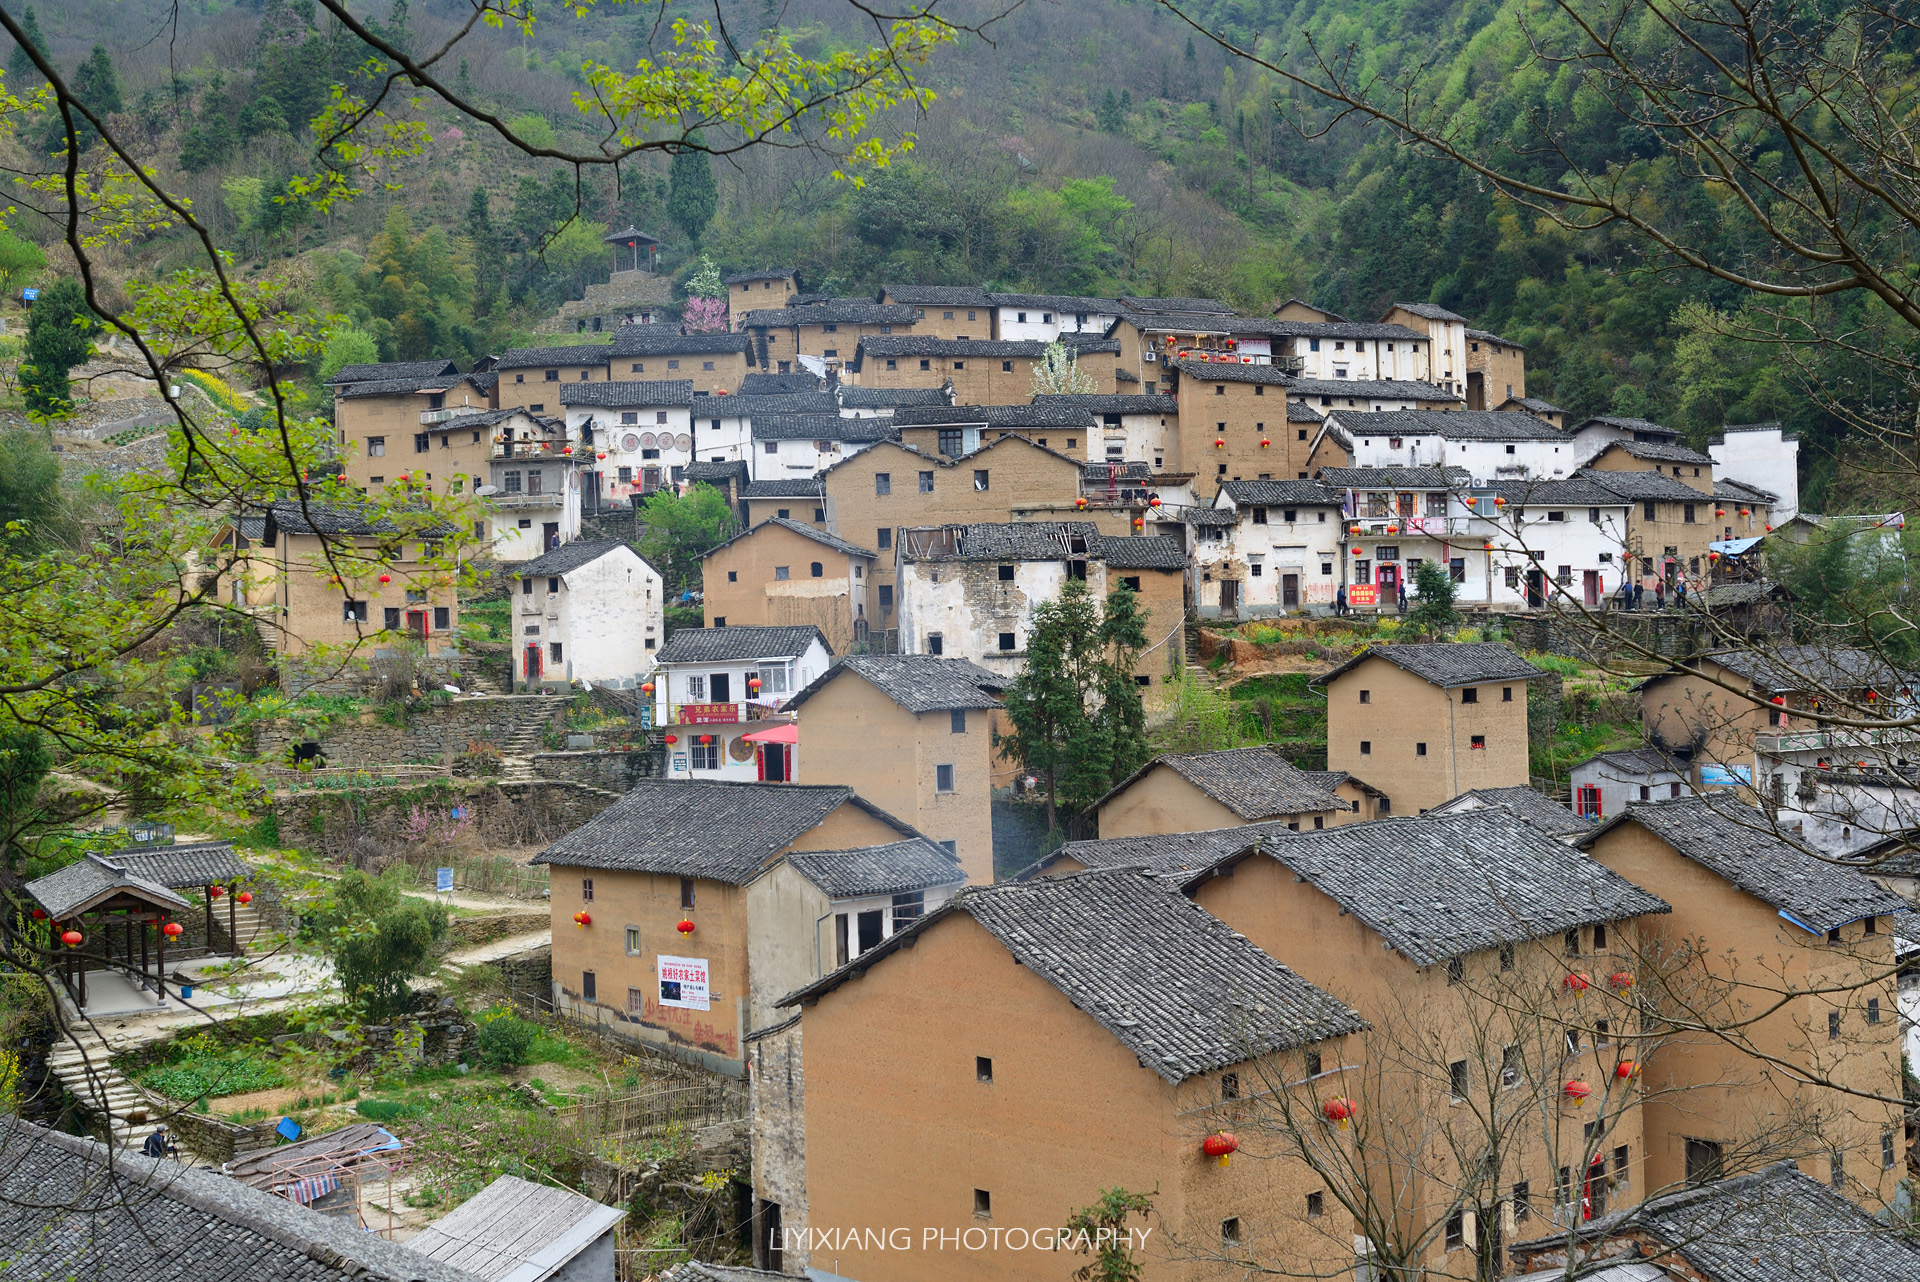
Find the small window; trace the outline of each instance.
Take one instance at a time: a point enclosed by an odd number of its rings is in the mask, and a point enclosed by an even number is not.
[[[1883,1169],[1891,1169],[1895,1166],[1896,1156],[1896,1149],[1894,1135],[1892,1129],[1883,1129],[1881,1136],[1881,1163]]]
[[[1527,1222],[1531,1216],[1530,1191],[1530,1182],[1522,1181],[1513,1185],[1511,1199],[1515,1224]]]
[[[641,955],[642,951],[640,927],[630,925],[625,928],[625,950],[627,955],[634,956]]]
[[[594,886],[592,878],[584,878],[582,881],[582,896],[583,902],[593,903],[594,895]]]
[[[950,733],[963,734],[967,731],[966,718],[966,709],[951,709],[950,714]]]
[[[1866,1023],[1870,1025],[1878,1025],[1881,1021],[1881,1009],[1879,997],[1867,998],[1866,1007]]]
[[[815,562],[810,563],[810,577],[815,578],[822,578],[824,573],[823,563]]]
[[[738,571],[732,570],[727,571],[727,578],[728,582],[738,582]]]
[[[1844,1190],[1846,1183],[1844,1168],[1844,1154],[1838,1150],[1834,1150],[1830,1156],[1830,1176],[1829,1183],[1831,1188],[1837,1191]]]
[[[1461,703],[1466,704],[1474,704],[1478,702],[1477,696],[1478,694],[1477,688],[1472,687],[1468,687],[1461,690]]]
[[[680,880],[680,888],[681,908],[686,909],[691,909],[695,907],[695,879],[683,876]]]
[[[991,1196],[989,1191],[981,1189],[973,1189],[973,1213],[976,1217],[991,1218]]]
[[[938,764],[936,768],[936,791],[946,793],[955,792],[954,766],[950,764]]]
[[[1221,1228],[1221,1236],[1223,1244],[1230,1246],[1237,1245],[1242,1241],[1242,1233],[1241,1222],[1238,1217],[1230,1217],[1222,1221]]]
[[[1237,1072],[1228,1072],[1222,1074],[1221,1083],[1221,1099],[1226,1100],[1236,1099],[1240,1097],[1240,1082]]]
[[[1518,1045],[1509,1045],[1503,1049],[1500,1084],[1507,1089],[1517,1085],[1520,1079],[1522,1066],[1521,1049]]]
[[[876,537],[876,545],[879,550],[889,550],[892,546],[892,535],[893,531],[891,527],[882,527],[877,530]],[[886,596],[891,590],[883,587],[883,604],[886,604]]]
[[[1567,956],[1574,957],[1581,955],[1581,938],[1579,929],[1575,928],[1565,932],[1564,941],[1565,952]]]
[[[1513,687],[1503,687],[1502,694],[1502,702],[1513,702]]]
[[[1359,750],[1361,755],[1371,755],[1371,741],[1360,741]]]
[[[938,656],[943,654],[944,640],[942,633],[930,633],[927,638],[928,644],[928,651],[930,655]]]
[[[1515,965],[1515,951],[1512,943],[1501,945],[1500,954],[1500,971],[1505,972],[1511,972]]]
[[[1467,1060],[1453,1061],[1449,1066],[1450,1092],[1454,1099],[1462,1100],[1468,1097],[1470,1087],[1469,1066]]]
[[[998,636],[998,649],[1003,652],[1013,652],[1016,648],[1016,634],[1011,632],[1000,632]]]
[[[1310,1078],[1319,1076],[1323,1070],[1322,1065],[1323,1061],[1319,1051],[1306,1051],[1304,1057],[1306,1075]]]
[[[920,493],[929,494],[934,492],[934,471],[920,471],[918,475]]]
[[[1447,981],[1450,986],[1464,981],[1464,959],[1460,957],[1453,957],[1447,963]]]
[[[597,1001],[597,988],[595,972],[589,970],[582,973],[582,998],[587,1001]]]
[[[1371,692],[1367,689],[1363,689],[1359,691],[1359,702],[1362,704],[1369,704],[1371,700],[1370,698]]]
[[[450,627],[450,607],[433,607],[433,626],[438,631],[447,631]]]
[[[874,488],[876,496],[884,496],[891,494],[891,479],[889,473],[880,472],[874,475]]]
[[[1830,1041],[1838,1041],[1841,1035],[1842,1021],[1840,1011],[1829,1012],[1827,1021],[1828,1029],[1828,1037]]]
[[[978,469],[973,471],[973,483],[975,491],[987,491],[990,487],[989,471],[985,469]]]
[[[1015,577],[1015,567],[1011,564],[1002,564],[998,566],[998,572],[997,576],[999,581],[1008,582],[1013,581]]]
[[[1428,746],[1426,742],[1420,741],[1416,741],[1416,757],[1424,757],[1428,755]]]
[[[993,1062],[990,1057],[976,1056],[976,1080],[981,1083],[990,1084],[994,1081],[993,1068]]]
[[[346,600],[342,602],[343,621],[350,622],[368,622],[370,618],[369,606],[366,601]]]
[[[1486,747],[1486,736],[1482,734],[1477,734],[1470,737],[1470,750],[1484,750]]]
[[[1592,928],[1592,947],[1594,952],[1603,952],[1607,947],[1608,939],[1606,925],[1597,923]]]
[[[1450,1250],[1462,1249],[1465,1244],[1465,1211],[1457,1210],[1448,1216],[1445,1225],[1445,1249]]]
[[[774,575],[775,581],[788,581],[790,578],[790,566],[774,566]]]

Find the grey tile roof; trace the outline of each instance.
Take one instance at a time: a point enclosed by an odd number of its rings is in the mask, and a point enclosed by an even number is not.
[[[46,911],[49,917],[58,922],[98,900],[123,890],[149,901],[180,911],[188,907],[188,901],[163,884],[153,880],[111,856],[89,854],[74,863],[26,883],[24,888]]]
[[[1416,965],[1427,966],[1501,945],[1557,935],[1577,926],[1671,911],[1666,903],[1530,824],[1517,824],[1504,809],[1483,809],[1456,814],[1393,818],[1268,838],[1261,849],[1327,895]],[[1210,872],[1188,882],[1196,887]]]
[[[399,533],[400,525],[384,516],[369,520],[366,510],[343,504],[324,503],[309,499],[304,510],[298,502],[271,503],[268,510],[278,531],[298,535],[328,535],[350,537],[366,537]],[[431,528],[408,531],[424,535],[431,533]]]
[[[1160,394],[1066,394],[1035,396],[1034,404],[1058,404],[1066,408],[1081,409],[1094,414],[1174,415],[1178,413],[1178,398],[1172,395]]]
[[[1579,842],[1586,848],[1620,824],[1638,823],[1682,855],[1771,906],[1807,930],[1818,934],[1868,916],[1893,915],[1912,909],[1905,900],[1879,887],[1864,874],[1845,869],[1783,840],[1765,814],[1724,794],[1631,804]]]
[[[538,420],[540,416],[530,414],[522,407],[508,407],[500,409],[489,409],[481,408],[435,423],[423,425],[423,430],[430,433],[486,428],[517,415],[525,415]]]
[[[1168,768],[1244,820],[1265,820],[1280,816],[1347,809],[1344,802],[1266,745],[1188,754],[1165,754],[1155,757],[1094,804],[1104,805],[1158,768]]]
[[[1592,424],[1601,424],[1631,433],[1657,434],[1670,439],[1678,437],[1678,430],[1639,417],[1604,415],[1598,415],[1583,420],[1572,429],[1577,432]]]
[[[1240,518],[1237,512],[1229,508],[1216,508],[1186,507],[1181,514],[1182,521],[1189,525],[1198,526],[1217,526],[1224,527],[1236,525]]]
[[[1624,506],[1630,501],[1586,476],[1577,476],[1569,479],[1542,479],[1522,481],[1504,481],[1474,488],[1506,498],[1509,504],[1532,506]]]
[[[1301,423],[1318,424],[1324,420],[1324,413],[1298,400],[1289,400],[1288,405],[1287,418],[1290,423]]]
[[[865,409],[897,408],[911,406],[949,405],[950,391],[945,388],[872,388],[843,384],[839,390],[840,403],[844,408]]]
[[[931,840],[916,838],[884,845],[850,850],[793,852],[785,860],[832,900],[848,899],[965,884],[966,876],[956,857]]]
[[[419,361],[372,364],[352,364],[342,366],[328,382],[329,386],[339,386],[356,383],[402,380],[424,380],[459,376],[458,366],[451,360],[424,360]]]
[[[252,875],[252,868],[237,856],[230,842],[215,841],[182,844],[151,849],[115,851],[107,857],[110,862],[149,882],[175,890],[201,887],[245,879]]]
[[[617,539],[583,540],[576,539],[531,561],[514,566],[513,573],[519,577],[534,577],[566,574],[619,549],[633,550],[625,541]]]
[[[766,395],[814,392],[818,390],[819,379],[812,374],[804,373],[751,373],[744,376],[737,395]]]
[[[1096,526],[1085,522],[1016,522],[930,528],[954,535],[923,551],[910,551],[911,541],[903,537],[900,556],[905,560],[1046,561],[1070,559],[1069,540],[1085,540],[1087,559],[1094,559],[1100,553],[1102,541]]]
[[[911,325],[917,317],[912,306],[878,304],[869,299],[842,298],[804,304],[797,303],[787,308],[747,311],[738,323],[744,328],[764,329],[826,324],[867,325]]]
[[[1097,546],[1098,557],[1112,570],[1147,570],[1184,571],[1188,563],[1181,539],[1172,536],[1157,535],[1153,536],[1101,536]]]
[[[1496,642],[1431,642],[1410,644],[1372,645],[1328,672],[1314,678],[1312,684],[1323,685],[1367,659],[1379,657],[1435,685],[1450,688],[1504,680],[1523,681],[1546,675],[1504,645]]]
[[[1435,304],[1426,303],[1394,302],[1392,306],[1429,320],[1470,324],[1467,318]]]
[[[1264,838],[1288,835],[1287,821],[1275,820],[1217,829],[1189,832],[1084,840],[1067,843],[1014,876],[1015,880],[1031,879],[1062,859],[1070,859],[1088,868],[1139,868],[1180,882]]]
[[[547,366],[592,365],[606,364],[613,351],[611,345],[597,344],[516,349],[501,353],[494,368],[501,370],[532,368]]]
[[[1428,814],[1445,814],[1461,812],[1486,806],[1501,806],[1524,818],[1543,831],[1555,836],[1567,836],[1586,832],[1595,825],[1591,819],[1577,815],[1552,799],[1527,786],[1504,787],[1471,790],[1427,810]]]
[[[1207,310],[1145,310],[1127,307],[1120,314],[1120,319],[1146,333],[1253,335],[1268,334],[1275,323],[1265,318],[1251,318]]]
[[[503,1174],[453,1211],[403,1243],[407,1250],[468,1271],[489,1282],[519,1282],[567,1273],[566,1265],[621,1221],[626,1212],[572,1191]]]
[[[1284,507],[1297,505],[1341,507],[1344,495],[1321,481],[1301,480],[1281,481],[1231,481],[1220,488],[1236,505],[1249,506]]]
[[[1386,340],[1428,341],[1428,333],[1395,323],[1338,321],[1334,322],[1287,321],[1275,319],[1266,325],[1266,332],[1278,337]]]
[[[984,288],[975,285],[944,286],[940,285],[885,285],[880,293],[898,304],[937,307],[986,307],[990,305],[989,297]]]
[[[1322,379],[1300,378],[1291,383],[1289,392],[1314,396],[1340,396],[1382,399],[1406,399],[1436,402],[1464,402],[1464,398],[1431,383],[1413,380],[1350,379]]]
[[[1003,308],[1036,308],[1072,314],[1087,313],[1112,315],[1122,311],[1119,299],[1098,297],[1010,293],[990,293],[988,297],[993,305]]]
[[[611,351],[614,357],[630,357],[746,353],[752,340],[748,334],[736,332],[682,333],[670,325],[648,324],[644,325],[624,325],[615,330]]]
[[[1670,502],[1707,504],[1712,500],[1710,496],[1665,473],[1649,471],[1617,471],[1583,467],[1574,473],[1574,479],[1586,480],[1601,486],[1622,498],[1636,503],[1651,500]]]
[[[820,498],[824,492],[823,484],[817,476],[810,476],[753,481],[744,487],[741,496],[748,499],[810,498]]]
[[[1620,450],[1631,457],[1646,461],[1673,463],[1688,463],[1709,466],[1713,463],[1710,457],[1681,445],[1663,442],[1645,442],[1630,440],[1619,440],[1610,443],[1607,448]]]
[[[877,559],[877,554],[817,528],[788,518],[772,517],[736,535],[701,556],[704,560],[742,540],[748,538],[770,526],[778,527],[845,554]]]
[[[1468,328],[1465,333],[1471,339],[1513,347],[1523,351],[1527,349],[1524,345],[1493,332],[1481,329]]]
[[[10,1276],[71,1282],[115,1282],[149,1278],[181,1282],[480,1282],[474,1275],[215,1172],[127,1152],[111,1157],[98,1141],[57,1132],[0,1115],[0,1241]]]
[[[1516,405],[1527,412],[1538,414],[1566,414],[1565,410],[1543,399],[1532,397],[1512,397],[1502,403],[1501,408],[1509,404]]]
[[[861,677],[902,707],[913,713],[958,709],[991,709],[1002,705],[993,693],[1004,689],[1005,679],[964,659],[925,655],[857,655],[836,659],[827,671],[789,698],[782,710],[795,711],[833,680],[847,673]]]
[[[694,402],[692,380],[674,379],[669,380],[610,381],[602,382],[572,382],[561,385],[560,404],[567,405],[612,406],[691,406]]]
[[[912,928],[783,1001],[783,1006],[817,999],[953,915],[965,913],[994,935],[1019,963],[1044,979],[1119,1040],[1145,1066],[1172,1083],[1269,1053],[1359,1031],[1367,1026],[1357,1013],[1288,969],[1204,910],[1151,875],[1130,867],[967,889]]]
[[[803,390],[793,392],[731,396],[710,402],[702,408],[702,417],[718,414],[723,417],[754,417],[796,414],[838,414],[841,402],[834,391]]]
[[[1188,358],[1170,360],[1165,363],[1185,375],[1199,380],[1286,386],[1294,381],[1283,366],[1268,364],[1258,364],[1218,361],[1206,361]]]
[[[1778,503],[1780,497],[1757,486],[1729,478],[1715,481],[1714,494],[1716,498],[1740,503],[1770,505]]]
[[[451,392],[463,383],[470,383],[484,394],[491,388],[493,376],[487,373],[460,376],[432,375],[427,376],[365,380],[336,386],[336,395],[343,400],[376,396],[401,395],[439,391]]]
[[[1324,468],[1319,469],[1319,479],[1331,486],[1343,489],[1431,489],[1464,488],[1470,484],[1471,478],[1466,469],[1449,467]]]
[[[704,460],[696,459],[685,465],[684,477],[690,482],[704,482],[722,489],[726,483],[735,483],[743,487],[749,474],[748,464],[742,460]]]
[[[1435,435],[1452,440],[1485,440],[1570,442],[1568,435],[1531,414],[1512,411],[1436,410],[1396,410],[1365,413],[1363,418],[1354,412],[1335,409],[1332,416],[1338,417],[1349,429],[1366,437]]]
[[[870,443],[893,438],[898,431],[894,418],[888,416],[846,417],[833,413],[768,414],[754,413],[751,419],[751,435],[753,440],[827,440],[851,443]]]
[[[1686,757],[1671,756],[1651,746],[1598,753],[1574,768],[1598,762],[1604,763],[1620,771],[1635,775],[1684,774],[1689,767],[1690,759]]]
[[[1107,460],[1083,463],[1081,467],[1082,489],[1090,494],[1096,490],[1103,491],[1110,486],[1136,488],[1140,486],[1150,486],[1160,478],[1146,461]]]
[[[656,656],[659,663],[716,662],[799,656],[816,640],[825,646],[825,637],[814,625],[783,625],[779,626],[757,626],[677,628]]]
[[[660,1276],[662,1282],[790,1282],[793,1275],[737,1266],[732,1266],[696,1261],[688,1261],[669,1269]]]
[[[1812,1282],[1815,1278],[1912,1282],[1920,1277],[1920,1243],[1895,1231],[1843,1196],[1799,1171],[1792,1161],[1781,1161],[1760,1170],[1653,1198],[1638,1206],[1580,1227],[1577,1236],[1582,1241],[1641,1232],[1669,1250],[1643,1247],[1640,1253],[1661,1264],[1659,1277],[1680,1276],[1673,1255],[1690,1267],[1686,1273],[1713,1282]],[[1567,1244],[1565,1233],[1514,1247],[1563,1254]]]
[[[1067,398],[1048,397],[1029,403],[1005,405],[937,405],[904,407],[896,411],[893,420],[895,427],[959,425],[982,425],[992,427],[1022,428],[1031,427],[1091,428],[1095,423],[1091,413],[1086,407],[1063,403]]]
[[[722,282],[728,285],[766,280],[778,280],[797,276],[796,268],[770,268],[757,270],[739,272],[723,277]]]
[[[1730,650],[1713,652],[1703,657],[1743,677],[1768,694],[1802,690],[1837,692],[1914,682],[1917,674],[1896,668],[1873,651],[1858,648],[1815,645],[1781,644],[1762,650]]]
[[[744,885],[771,859],[846,803],[885,818],[846,786],[652,778],[639,781],[608,808],[534,857],[533,863],[690,876]],[[908,826],[892,820],[904,837],[919,836]]]
[[[992,340],[981,338],[954,339],[918,334],[867,335],[860,340],[860,353],[867,358],[880,359],[904,357],[989,357],[1038,359],[1049,344],[1040,340]]]

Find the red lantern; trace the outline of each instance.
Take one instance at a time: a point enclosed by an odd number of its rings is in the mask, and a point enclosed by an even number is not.
[[[1615,972],[1609,976],[1609,983],[1615,990],[1624,991],[1632,987],[1636,978],[1629,972]]]
[[[574,920],[578,928],[583,929],[590,925],[592,920],[590,914],[585,911],[581,911],[574,915]]]
[[[35,920],[42,920],[46,919],[47,914],[42,908],[34,908],[31,913],[31,917]]]
[[[1271,442],[1270,438],[1262,437],[1259,444],[1262,449],[1270,448]]]
[[[1357,1113],[1357,1104],[1352,1099],[1344,1097],[1334,1097],[1325,1101],[1322,1108],[1323,1114],[1328,1120],[1336,1123],[1343,1129],[1348,1128],[1351,1118]]]
[[[677,932],[684,936],[689,936],[695,931],[696,927],[695,923],[690,919],[682,919],[676,926]]]
[[[600,460],[605,460],[607,456],[605,452],[599,452],[596,457]]]
[[[750,692],[757,694],[761,687],[762,681],[757,676],[749,678],[746,684]]]
[[[1743,508],[1739,510],[1739,515],[1743,518],[1750,518],[1752,514],[1750,509]]]
[[[1217,1132],[1206,1137],[1202,1145],[1203,1152],[1207,1157],[1216,1158],[1221,1167],[1228,1167],[1230,1155],[1238,1149],[1238,1140],[1233,1134],[1226,1132]]]
[[[212,885],[207,888],[209,897],[216,899],[222,897],[225,892],[224,887],[217,885]]]
[[[1396,535],[1400,532],[1397,524],[1390,523],[1386,528],[1386,533],[1390,535]]]
[[[176,922],[168,922],[163,928],[163,933],[171,940],[177,940],[184,930],[180,923]]]
[[[1766,532],[1772,532],[1774,527],[1770,524],[1766,524],[1764,528]]]
[[[83,936],[78,930],[70,929],[61,934],[61,939],[69,948],[79,946],[83,941]]]
[[[1507,502],[1502,496],[1496,496],[1494,499],[1494,503],[1496,507],[1505,507]]]
[[[1144,518],[1135,517],[1132,523],[1134,530],[1142,530],[1144,526]]]
[[[1149,499],[1148,504],[1150,508],[1157,510],[1162,507],[1162,499],[1156,495]]]
[[[1720,508],[1715,508],[1715,517],[1724,517],[1725,513],[1725,510]]]
[[[1573,973],[1566,976],[1564,982],[1569,991],[1580,992],[1586,991],[1590,985],[1590,977],[1583,973]]]
[[[386,574],[379,575],[379,582],[384,585],[391,583],[391,576]]]
[[[562,449],[563,455],[571,455],[573,451],[571,446],[567,446]]]
[[[1349,534],[1357,538],[1362,532],[1361,526],[1356,524],[1349,527]]]
[[[1592,1092],[1592,1088],[1590,1084],[1582,1080],[1567,1081],[1563,1086],[1563,1095],[1570,1104],[1575,1107],[1580,1107]]]
[[[642,684],[640,688],[642,693],[650,697],[655,691],[656,687],[650,680]]]
[[[674,744],[678,742],[678,736],[669,734],[664,737],[664,742],[670,745]]]
[[[1636,1061],[1630,1060],[1622,1060],[1616,1067],[1614,1071],[1616,1077],[1622,1080],[1631,1079],[1638,1071],[1638,1065]]]
[[[1471,507],[1477,505],[1477,497],[1469,495],[1465,497],[1464,501],[1467,506]]]
[[[1771,703],[1782,706],[1785,706],[1785,699],[1783,695],[1778,695],[1772,698]]]
[[[1216,437],[1214,443],[1216,449],[1223,449],[1225,444],[1224,438],[1220,437]]]
[[[243,905],[248,904],[253,900],[252,892],[243,890],[236,897],[239,903]]]
[[[1491,553],[1494,549],[1494,545],[1490,542],[1488,542],[1483,545],[1483,550]]]
[[[397,481],[402,484],[407,483],[410,479],[410,475],[405,473],[398,475]]]
[[[704,734],[699,736],[698,742],[705,745],[713,743],[713,736],[710,734]]]
[[[1355,556],[1365,556],[1365,551],[1360,545],[1354,545],[1351,550]]]
[[[1088,505],[1088,501],[1084,496],[1076,499],[1075,504],[1076,510],[1085,510]]]

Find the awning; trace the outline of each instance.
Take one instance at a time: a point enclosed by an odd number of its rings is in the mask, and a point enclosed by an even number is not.
[[[797,724],[789,722],[772,728],[743,735],[745,740],[756,743],[787,744],[798,744],[798,729]]]
[[[1762,537],[1755,537],[1710,542],[1708,550],[1725,555],[1740,555],[1762,542]]]

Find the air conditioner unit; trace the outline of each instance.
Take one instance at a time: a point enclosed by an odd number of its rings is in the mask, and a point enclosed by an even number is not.
[[[1157,362],[1157,353],[1150,350],[1143,352],[1143,357],[1146,362],[1151,363]]]

